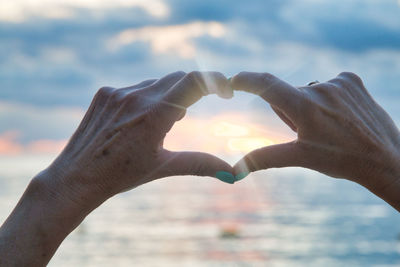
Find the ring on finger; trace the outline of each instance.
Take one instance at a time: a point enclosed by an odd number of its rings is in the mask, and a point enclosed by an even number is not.
[[[310,86],[320,83],[318,82],[320,81],[316,80],[311,82],[310,82],[306,85]]]

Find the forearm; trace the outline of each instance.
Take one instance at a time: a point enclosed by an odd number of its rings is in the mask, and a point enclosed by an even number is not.
[[[379,187],[380,186],[371,187],[367,185],[366,187],[373,193],[384,200],[385,201],[398,211],[400,212],[400,171],[398,172],[390,172],[386,174],[376,175],[375,178],[378,181],[385,181],[387,182],[381,184],[383,185]]]
[[[376,157],[374,161],[377,164],[370,163],[365,166],[368,173],[361,180],[361,185],[365,186],[368,189],[373,193],[388,203],[398,211],[400,212],[400,157],[396,151],[391,151],[389,149],[384,151],[381,155]]]
[[[49,261],[65,237],[79,225],[85,217],[94,207],[81,207],[56,193],[46,183],[46,179],[51,179],[45,171],[33,179],[29,185],[15,208],[0,229],[0,266],[45,266]],[[58,190],[63,190],[63,188],[58,188]]]
[[[383,199],[398,211],[400,212],[400,179],[398,179],[391,184],[390,184],[382,194],[382,199]]]

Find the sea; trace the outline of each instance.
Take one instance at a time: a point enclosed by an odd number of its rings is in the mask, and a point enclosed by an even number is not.
[[[345,180],[331,178],[313,171],[297,168],[262,170],[233,185],[223,183],[211,177],[198,177],[190,176],[165,178],[139,187],[111,198],[89,215],[65,240],[59,248],[48,266],[60,267],[71,266],[261,266],[400,266],[400,213],[361,186]],[[32,177],[50,163],[55,156],[24,156],[0,157],[0,220],[4,221],[13,208]]]

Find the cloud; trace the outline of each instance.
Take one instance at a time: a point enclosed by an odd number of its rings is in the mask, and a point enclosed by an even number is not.
[[[186,1],[182,4],[178,1],[170,0],[171,9],[174,15],[170,18],[175,23],[182,23],[190,19],[222,21],[228,27],[240,30],[242,34],[256,36],[261,40],[270,43],[285,41],[303,43],[310,46],[327,47],[355,52],[363,51],[380,48],[395,48],[400,46],[400,21],[397,17],[400,11],[399,7],[395,1],[391,0],[378,1],[374,0],[334,1],[318,1],[314,0],[298,1],[290,0],[272,1],[252,1],[251,5],[244,1],[233,4],[228,0],[214,1],[209,0],[201,1]],[[238,24],[244,24],[242,28],[237,28]]]
[[[400,21],[398,15],[400,10],[397,1],[375,0],[333,1],[256,0],[250,5],[245,1],[233,3],[227,0],[181,1],[172,0],[158,1],[78,1],[22,0],[16,1],[3,1],[1,5],[13,8],[22,15],[22,23],[10,23],[0,18],[0,100],[0,133],[15,129],[21,133],[18,140],[25,145],[36,140],[61,140],[67,138],[76,127],[97,88],[104,85],[116,87],[128,86],[149,78],[158,78],[177,70],[218,70],[229,76],[243,70],[254,71],[268,71],[296,85],[301,85],[316,79],[323,81],[331,78],[343,70],[356,72],[365,80],[366,84],[379,103],[400,121],[400,107],[397,100],[400,96],[398,88],[400,67]],[[198,109],[198,117],[210,117],[221,112],[241,111],[244,105],[252,109],[254,119],[272,115],[270,111],[265,112],[266,103],[248,94],[239,94],[233,100],[217,104],[209,99],[190,109]],[[65,20],[46,20],[45,16],[61,17],[66,9]],[[155,12],[160,9],[163,16],[151,15],[150,8]],[[156,7],[156,3],[161,3],[166,9]],[[63,11],[57,15],[58,6]],[[5,12],[3,7],[0,16]]]
[[[367,0],[343,1],[324,1],[308,0],[306,1],[286,1],[279,10],[279,19],[275,25],[278,26],[282,25],[281,32],[288,36],[287,38],[281,37],[281,39],[293,40],[307,44],[310,46],[323,46],[346,51],[350,51],[354,53],[386,48],[398,48],[400,45],[400,21],[397,19],[400,9],[393,1],[389,0],[385,1]],[[302,19],[298,18],[302,15]]]
[[[14,155],[31,154],[55,154],[60,153],[65,146],[68,140],[55,140],[45,139],[37,140],[30,142],[26,144],[20,143],[18,140],[19,136],[21,136],[21,132],[14,130],[10,131],[7,131],[0,134],[0,155],[5,155],[10,156]]]
[[[64,19],[71,19],[82,9],[92,11],[106,11],[121,8],[130,8],[134,7],[142,9],[150,15],[157,18],[166,18],[169,14],[169,7],[161,0],[115,0],[111,1],[93,0],[59,0],[55,1],[51,0],[16,0],[10,1],[5,0],[1,1],[2,7],[0,10],[0,21],[9,22],[23,22],[31,18]]]
[[[314,61],[326,52],[324,67],[317,70],[312,65],[309,71],[301,70],[307,80],[320,72],[330,74],[348,66],[347,62],[354,59],[369,63],[361,57],[378,50],[383,53],[392,54],[400,47],[400,20],[396,19],[400,8],[395,1],[354,1],[348,2],[304,1],[300,4],[293,0],[271,1],[252,0],[252,6],[245,2],[238,2],[232,5],[230,1],[179,1],[171,0],[164,3],[169,9],[171,16],[161,20],[138,16],[131,8],[113,9],[109,5],[122,6],[122,2],[102,1],[98,7],[90,7],[94,2],[74,1],[72,5],[81,7],[78,16],[72,19],[52,21],[34,20],[19,24],[4,24],[0,29],[1,42],[0,59],[0,98],[9,101],[15,101],[40,105],[77,105],[85,107],[97,89],[104,85],[116,87],[130,85],[143,79],[156,78],[176,70],[212,69],[230,73],[246,69],[251,70],[270,71],[287,76]],[[101,8],[102,16],[91,16],[92,12],[96,13]],[[332,55],[337,56],[343,61],[338,63]],[[115,50],[110,50],[109,44],[114,44]],[[308,14],[299,20],[299,14]],[[57,5],[58,1],[52,1],[53,5]]]
[[[193,39],[206,35],[216,38],[220,38],[225,34],[226,30],[222,24],[217,22],[202,22],[199,21],[181,25],[161,26],[152,26],[135,29],[130,29],[123,31],[111,39],[109,43],[110,49],[115,50],[135,42],[149,42],[153,53],[158,54],[169,53],[171,52],[178,55],[183,58],[194,58],[196,54],[196,48]]]
[[[74,107],[39,107],[25,104],[0,101],[0,133],[10,131],[18,133],[18,135],[7,135],[8,138],[3,140],[15,140],[12,138],[17,138],[20,143],[25,145],[34,141],[43,139],[60,140],[67,139],[74,131],[77,127],[84,114],[82,109]]]
[[[15,141],[19,135],[19,132],[15,131],[10,131],[10,130],[0,134],[0,154],[7,154],[12,155],[19,154],[23,151],[23,147],[18,143]]]
[[[38,140],[30,142],[29,144],[25,146],[25,150],[29,153],[34,153],[34,154],[38,153],[42,154],[57,154],[61,152],[62,150],[66,145],[68,140],[66,139],[61,140],[41,139],[42,140]]]

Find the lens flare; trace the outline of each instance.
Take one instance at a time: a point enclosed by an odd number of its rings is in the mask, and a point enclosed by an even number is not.
[[[261,147],[272,145],[275,143],[270,140],[265,138],[259,137],[242,137],[240,138],[230,138],[228,141],[228,147],[231,151],[244,152],[248,152]]]
[[[214,127],[214,135],[217,136],[227,136],[231,137],[236,136],[244,136],[249,134],[249,130],[247,127],[234,124],[227,122],[218,122]]]

